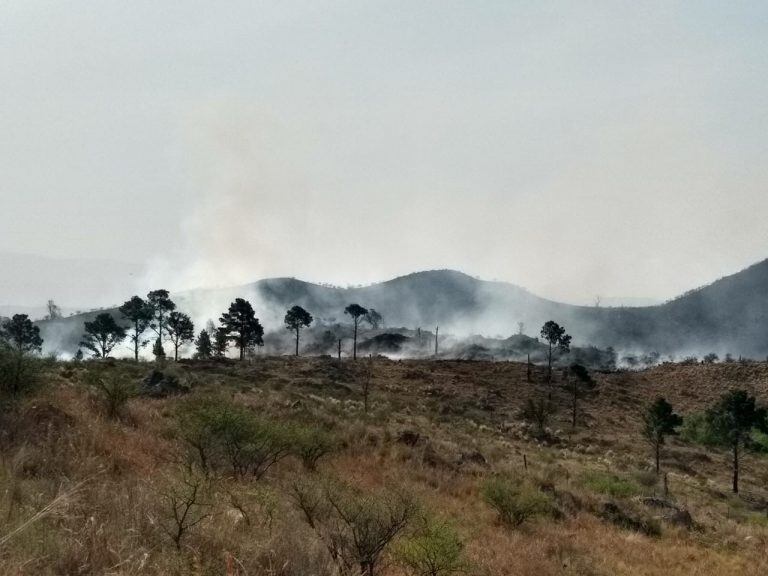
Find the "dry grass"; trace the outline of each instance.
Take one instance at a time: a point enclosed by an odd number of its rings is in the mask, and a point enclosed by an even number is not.
[[[111,421],[84,381],[89,365],[56,365],[44,376],[48,384],[13,413],[3,415],[0,457],[0,574],[325,575],[338,573],[329,554],[292,503],[288,489],[299,476],[334,477],[371,491],[393,486],[417,497],[423,509],[453,522],[461,536],[472,572],[479,575],[764,574],[768,569],[764,553],[768,538],[764,506],[768,464],[763,457],[748,456],[744,463],[744,494],[738,498],[728,495],[729,470],[726,455],[674,441],[665,451],[672,500],[691,513],[697,527],[689,530],[661,520],[661,536],[647,536],[610,523],[602,512],[607,501],[651,522],[659,513],[638,503],[635,494],[661,494],[661,488],[648,473],[651,457],[639,434],[639,409],[661,393],[683,413],[702,410],[727,387],[742,386],[768,401],[768,368],[765,364],[688,366],[665,365],[645,372],[596,375],[598,390],[582,402],[583,424],[571,431],[567,391],[557,386],[554,400],[559,406],[546,442],[535,439],[519,416],[526,399],[547,393],[543,371],[534,373],[535,383],[527,384],[524,364],[374,360],[370,413],[364,416],[359,372],[349,363],[340,370],[328,359],[263,358],[251,364],[180,364],[173,368],[192,388],[192,395],[224,397],[252,407],[259,414],[284,421],[319,426],[336,436],[338,451],[320,461],[318,473],[307,472],[295,456],[279,461],[259,482],[213,473],[201,494],[206,517],[183,537],[179,552],[162,527],[169,518],[165,496],[189,474],[174,415],[180,399],[131,399],[124,418]],[[520,475],[552,496],[561,514],[529,520],[516,530],[502,527],[479,493],[483,480],[497,471]],[[119,362],[108,368],[138,381],[151,366]],[[405,574],[393,557],[387,556],[379,574]],[[615,475],[621,488],[614,492],[609,483]]]

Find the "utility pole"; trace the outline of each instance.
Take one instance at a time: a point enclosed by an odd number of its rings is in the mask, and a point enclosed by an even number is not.
[[[435,336],[435,358],[437,358],[438,354],[438,344],[439,330],[439,326],[436,327]]]
[[[531,370],[530,353],[528,353],[527,356],[527,382],[530,383],[531,381]]]

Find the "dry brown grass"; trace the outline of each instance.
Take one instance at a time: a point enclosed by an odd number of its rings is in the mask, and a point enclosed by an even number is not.
[[[742,386],[768,401],[768,369],[766,365],[663,366],[646,372],[599,375],[596,394],[583,401],[583,423],[575,432],[570,429],[566,390],[556,387],[555,400],[561,407],[552,425],[552,439],[544,444],[533,437],[518,415],[527,397],[545,394],[544,371],[536,372],[534,384],[525,383],[525,366],[511,363],[374,360],[371,414],[364,416],[358,374],[349,363],[341,371],[328,359],[262,358],[251,364],[181,364],[174,369],[193,386],[192,394],[223,396],[275,419],[328,427],[340,442],[338,452],[320,462],[318,475],[335,477],[371,491],[394,486],[416,496],[423,508],[452,521],[462,537],[474,575],[765,574],[768,568],[764,553],[768,540],[768,523],[762,510],[768,467],[764,458],[750,455],[745,461],[744,496],[736,499],[727,493],[729,469],[725,455],[674,441],[665,452],[673,500],[690,511],[698,527],[692,531],[663,523],[661,536],[650,538],[601,519],[601,506],[610,499],[633,513],[654,516],[631,499],[597,493],[584,478],[591,473],[616,474],[638,488],[638,493],[661,493],[648,474],[651,456],[639,436],[639,410],[656,395],[663,394],[683,413],[702,410],[727,387]],[[334,575],[332,560],[291,502],[287,490],[298,476],[309,474],[295,457],[280,461],[261,481],[237,480],[215,473],[204,495],[207,517],[183,538],[180,552],[161,528],[167,517],[163,496],[184,478],[184,445],[176,429],[177,398],[131,400],[125,419],[109,420],[83,379],[88,365],[55,367],[46,375],[47,386],[12,413],[4,415],[0,449],[0,539],[0,569],[1,574],[79,574]],[[480,496],[481,481],[494,472],[524,474],[554,498],[562,512],[560,519],[539,518],[514,531],[502,526]],[[120,362],[111,368],[137,380],[151,367]],[[403,569],[389,556],[380,574],[404,574]],[[58,496],[77,490],[39,517],[34,517]],[[405,430],[419,433],[418,440],[402,443],[397,437]]]

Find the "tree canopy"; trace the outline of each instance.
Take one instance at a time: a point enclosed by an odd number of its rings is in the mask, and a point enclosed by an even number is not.
[[[354,303],[347,306],[344,311],[346,315],[350,315],[353,319],[354,332],[353,333],[353,359],[356,359],[356,350],[357,336],[359,324],[368,312],[368,310],[358,304]]]
[[[285,325],[287,329],[294,332],[296,336],[296,344],[295,355],[299,356],[299,345],[300,331],[302,327],[308,327],[313,321],[312,315],[301,306],[295,305],[287,311],[284,320]]]
[[[163,333],[167,320],[167,315],[175,309],[176,305],[170,298],[168,290],[162,289],[150,291],[147,296],[147,302],[152,307],[153,313],[153,319],[151,327],[162,341]]]
[[[744,390],[731,390],[723,395],[717,404],[707,411],[707,421],[714,436],[723,444],[731,447],[733,458],[733,470],[732,487],[734,494],[739,492],[739,478],[740,448],[749,445],[751,441],[751,431],[755,428],[765,431],[768,427],[766,408],[757,406],[755,397],[750,395]]]
[[[142,336],[149,327],[154,317],[154,309],[152,305],[137,295],[135,295],[118,308],[123,317],[131,323],[131,332],[128,337],[134,346],[134,356],[136,361],[138,361],[139,348],[146,346],[149,340],[143,340]]]
[[[194,338],[194,324],[188,315],[178,311],[173,311],[168,314],[166,322],[166,329],[169,339],[174,347],[174,359],[178,361],[178,353],[180,346],[187,342],[191,342]]]
[[[43,340],[39,334],[39,328],[35,326],[26,314],[15,314],[12,318],[5,320],[0,327],[0,339],[8,346],[20,353],[26,353],[40,351],[42,348]]]
[[[241,360],[244,358],[246,350],[256,345],[263,345],[263,338],[264,330],[256,316],[250,302],[241,298],[236,298],[227,311],[219,319],[227,339],[233,342],[240,352],[239,356]]]
[[[665,441],[666,436],[677,434],[677,428],[682,425],[683,421],[682,417],[675,413],[671,404],[662,397],[658,397],[648,408],[643,416],[643,434],[646,440],[654,450],[656,472],[660,472],[660,450]]]
[[[84,326],[85,330],[80,345],[93,352],[94,357],[106,358],[109,355],[113,348],[125,339],[126,335],[125,329],[117,323],[110,313],[99,313],[93,321],[85,321]]]
[[[195,342],[196,349],[195,358],[204,360],[212,358],[213,348],[209,332],[203,328],[200,332]]]

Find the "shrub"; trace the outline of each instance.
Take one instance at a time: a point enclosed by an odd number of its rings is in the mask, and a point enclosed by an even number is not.
[[[7,348],[0,343],[0,394],[2,401],[12,401],[36,388],[39,382],[40,360],[30,357],[28,354]]]
[[[401,564],[414,576],[446,576],[466,571],[467,564],[463,557],[463,545],[455,529],[446,522],[437,520],[428,516],[422,516],[415,531],[401,542],[396,551],[397,556]]]
[[[335,438],[330,434],[324,430],[316,428],[301,426],[296,426],[292,432],[292,451],[301,461],[305,468],[310,471],[316,470],[318,461],[335,449],[336,443]]]
[[[555,412],[555,407],[554,403],[546,399],[542,398],[538,400],[528,399],[522,411],[522,417],[527,421],[535,425],[538,434],[543,435],[546,433],[546,428],[550,419]]]
[[[497,513],[501,522],[506,525],[513,528],[517,527],[530,518],[537,516],[554,514],[555,510],[551,497],[537,489],[528,482],[509,477],[495,476],[486,480],[481,487],[481,494],[486,503],[492,507]]]
[[[342,573],[374,576],[376,568],[382,555],[396,537],[404,530],[417,511],[416,502],[404,492],[388,490],[377,491],[363,490],[338,482],[326,482],[322,485],[304,482],[294,484],[293,498],[303,513],[306,521],[324,543]]]
[[[179,424],[182,436],[192,450],[192,457],[204,471],[226,467],[237,477],[251,476],[257,479],[261,478],[270,467],[290,453],[292,446],[290,430],[283,425],[270,420],[260,418],[247,407],[216,399],[199,399],[185,404],[179,412]]]
[[[637,495],[642,491],[639,485],[634,481],[627,478],[623,478],[611,473],[600,471],[590,471],[583,476],[583,485],[587,488],[595,492],[611,496],[617,498],[626,498]]]
[[[98,372],[88,372],[86,376],[87,383],[95,389],[99,395],[101,399],[108,417],[113,419],[122,417],[127,403],[132,397],[136,395],[136,385],[123,374],[109,373],[105,371]]]
[[[203,479],[192,477],[185,477],[179,485],[174,485],[166,492],[162,494],[162,501],[165,514],[165,518],[160,522],[161,529],[172,539],[177,550],[181,550],[181,541],[190,530],[203,521],[209,516],[208,510],[211,506],[203,498],[208,489]]]
[[[686,417],[680,431],[680,438],[687,442],[707,446],[716,446],[721,443],[720,439],[716,433],[711,427],[705,413],[695,413]]]

